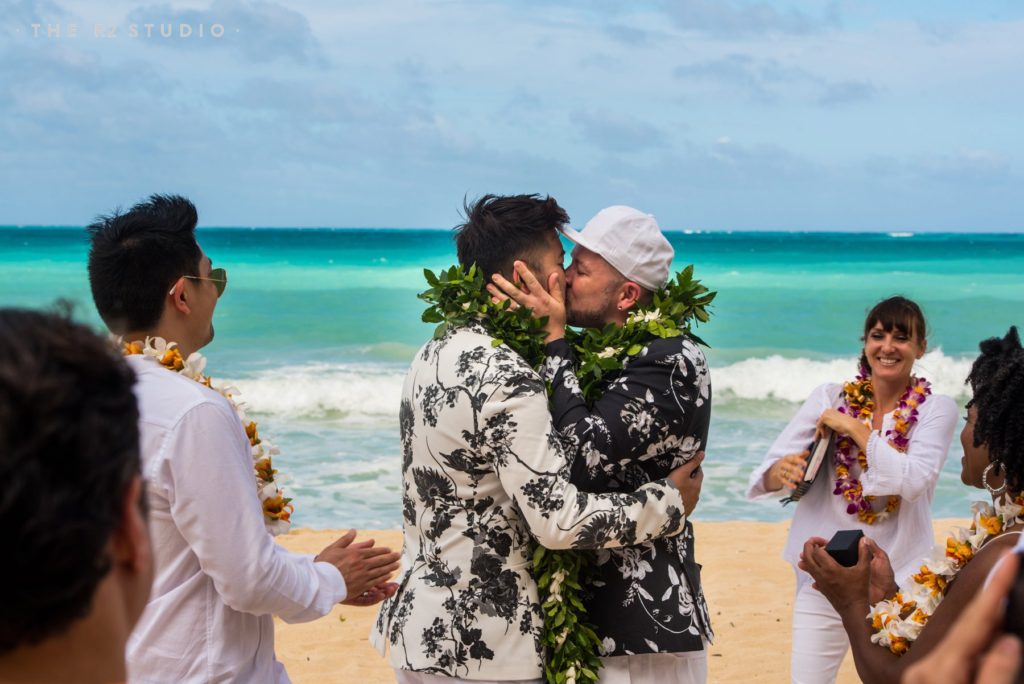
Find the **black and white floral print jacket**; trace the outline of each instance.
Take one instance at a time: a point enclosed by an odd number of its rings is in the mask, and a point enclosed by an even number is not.
[[[406,377],[400,411],[403,483],[403,569],[398,592],[383,603],[370,639],[382,654],[388,646],[390,664],[396,668],[471,679],[526,679],[542,677],[541,616],[536,585],[531,575],[531,538],[550,548],[598,549],[638,543],[682,532],[685,522],[682,499],[668,480],[649,481],[635,491],[597,495],[584,494],[569,483],[570,459],[552,422],[543,380],[521,357],[503,345],[496,347],[480,326],[452,329],[442,339],[429,341],[417,355]]]
[[[607,378],[602,396],[589,407],[581,394],[575,373],[576,359],[571,346],[562,339],[546,346],[547,360],[540,374],[552,384],[552,410],[557,428],[576,445],[571,480],[582,491],[598,493],[628,491],[664,477],[674,468],[693,458],[706,444],[710,420],[711,390],[709,371],[702,350],[687,336],[652,341],[637,356],[628,358],[623,369]],[[700,584],[700,566],[696,563],[692,525],[688,521],[683,535],[649,541],[627,548],[603,550],[596,552],[597,572],[585,604],[603,644],[603,654],[611,656],[659,652],[684,652],[704,649],[702,639],[713,639],[707,607]]]

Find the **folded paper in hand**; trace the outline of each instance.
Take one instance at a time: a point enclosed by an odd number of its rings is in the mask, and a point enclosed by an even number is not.
[[[835,442],[832,428],[824,427],[821,435],[810,447],[810,457],[805,470],[803,479],[792,493],[781,501],[783,505],[800,500],[808,491],[825,463],[831,460],[835,451]]]

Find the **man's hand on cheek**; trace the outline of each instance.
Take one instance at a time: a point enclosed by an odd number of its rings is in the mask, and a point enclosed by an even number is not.
[[[564,337],[566,316],[565,299],[564,274],[556,270],[548,276],[548,288],[544,287],[525,263],[517,260],[514,264],[515,272],[523,284],[522,289],[499,274],[492,275],[492,282],[487,285],[488,291],[496,301],[512,300],[515,305],[530,308],[535,318],[547,317],[545,328],[548,334],[547,341],[551,342]]]

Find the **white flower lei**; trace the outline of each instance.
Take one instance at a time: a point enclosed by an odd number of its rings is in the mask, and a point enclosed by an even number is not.
[[[1024,496],[1018,495],[1012,501],[1005,494],[992,505],[984,502],[972,503],[973,521],[969,528],[953,527],[944,544],[937,545],[918,573],[911,576],[907,586],[901,588],[891,600],[883,600],[872,606],[868,615],[875,633],[871,637],[872,642],[887,648],[896,655],[902,655],[918,637],[945,595],[947,586],[961,569],[970,561],[986,541],[1000,535],[1014,525],[1024,522]]]
[[[272,457],[279,454],[279,449],[268,440],[259,435],[256,422],[247,417],[244,403],[238,402],[233,398],[241,392],[232,385],[214,386],[210,377],[203,374],[207,359],[197,351],[183,358],[175,342],[169,342],[159,337],[147,337],[145,342],[125,342],[118,337],[117,342],[124,355],[142,355],[177,373],[200,383],[222,395],[233,409],[243,426],[250,443],[258,497],[263,509],[265,525],[269,533],[274,536],[286,533],[291,528],[290,516],[294,509],[290,498],[286,497],[275,476],[278,471],[273,468]]]

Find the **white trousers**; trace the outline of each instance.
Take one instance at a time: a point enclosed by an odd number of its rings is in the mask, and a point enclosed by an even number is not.
[[[647,654],[601,658],[603,666],[599,672],[599,684],[705,684],[707,677],[707,650],[681,653]],[[396,684],[543,684],[543,679],[510,681],[470,680],[395,669]]]
[[[604,667],[598,672],[600,684],[704,684],[707,679],[707,650],[693,652],[644,654],[608,657],[601,659]]]
[[[811,581],[799,582],[794,603],[791,666],[791,683],[796,684],[831,684],[835,682],[838,671],[849,647],[849,641],[840,617],[821,593],[811,587]]]
[[[473,680],[423,673],[395,668],[396,684],[544,684],[544,678],[528,680]]]

